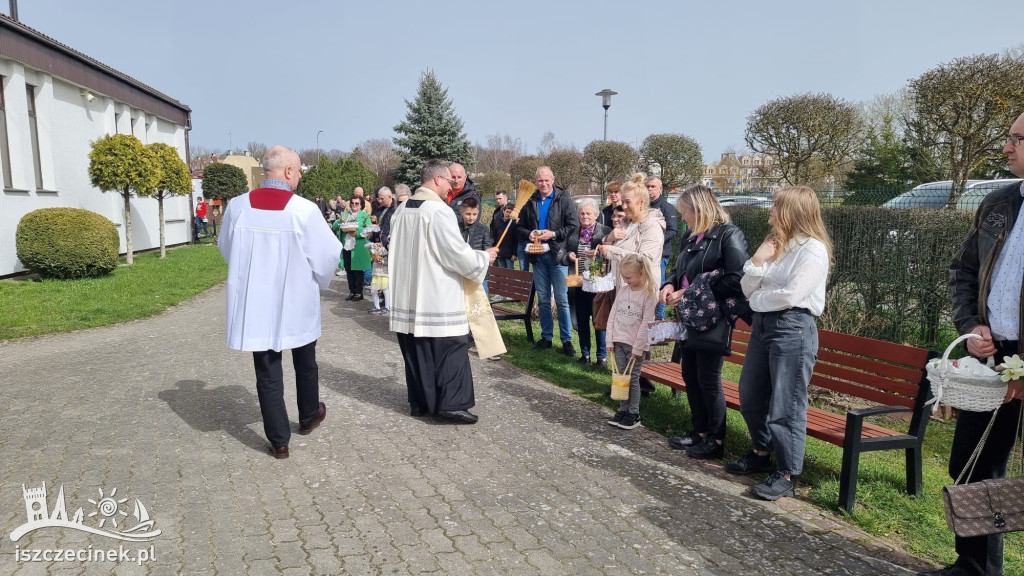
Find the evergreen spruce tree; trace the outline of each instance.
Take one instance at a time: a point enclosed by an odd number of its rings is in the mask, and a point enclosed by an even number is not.
[[[473,165],[473,149],[463,129],[463,122],[456,114],[447,93],[432,71],[426,71],[421,76],[417,96],[413,102],[406,101],[409,110],[404,121],[393,128],[398,135],[393,140],[401,160],[394,173],[395,181],[408,184],[414,189],[419,182],[420,170],[426,161],[436,158],[469,166]]]

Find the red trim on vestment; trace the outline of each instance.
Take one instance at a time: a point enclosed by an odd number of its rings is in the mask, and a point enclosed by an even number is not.
[[[294,195],[291,191],[272,188],[259,188],[249,193],[250,204],[253,209],[279,211],[284,209],[288,202]]]

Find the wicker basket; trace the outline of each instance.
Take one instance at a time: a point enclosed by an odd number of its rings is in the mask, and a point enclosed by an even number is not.
[[[932,386],[933,397],[928,403],[934,403],[932,410],[937,411],[940,402],[962,410],[980,412],[988,412],[996,409],[1002,404],[1007,390],[1007,384],[1001,381],[999,373],[992,369],[992,358],[986,365],[969,356],[953,361],[949,360],[949,355],[956,345],[970,338],[982,338],[975,334],[966,334],[954,340],[945,350],[942,358],[929,361],[926,367],[927,376]]]
[[[620,372],[617,366],[614,355],[610,355],[612,367],[612,381],[610,397],[614,400],[622,401],[628,400],[631,381],[631,375],[635,362],[636,358],[631,358],[624,370]]]
[[[566,286],[570,288],[578,288],[582,287],[583,283],[583,279],[579,272],[579,260],[576,260],[575,265],[575,273],[566,276]]]
[[[615,289],[615,275],[611,273],[601,276],[592,276],[589,271],[584,271],[583,275],[582,289],[587,292],[597,293],[608,292]]]

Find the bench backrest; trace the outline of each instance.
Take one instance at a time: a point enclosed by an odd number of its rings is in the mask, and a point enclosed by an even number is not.
[[[924,367],[929,357],[929,351],[921,348],[823,330],[818,330],[819,344],[818,356],[810,384],[816,386],[871,401],[877,404],[907,407],[914,411],[920,403],[916,401],[924,375]],[[739,320],[733,332],[732,356],[725,360],[738,364],[742,364],[750,337],[751,326]]]
[[[488,281],[488,287],[490,294],[522,302],[528,302],[533,286],[533,274],[530,272],[506,268],[491,266],[489,270]]]

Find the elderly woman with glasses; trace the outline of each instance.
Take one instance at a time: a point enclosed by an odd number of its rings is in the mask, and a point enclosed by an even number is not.
[[[364,227],[371,225],[370,215],[363,211],[364,199],[360,196],[353,196],[349,203],[349,209],[336,219],[332,227],[343,243],[342,259],[341,263],[346,272],[348,281],[349,295],[344,300],[351,301],[363,301],[363,291],[365,283],[365,272],[371,268],[372,262],[370,252],[365,248],[367,240],[362,234]],[[351,230],[351,224],[355,224],[355,231],[342,230],[343,226]]]
[[[586,252],[593,254],[592,248],[600,244],[611,229],[606,226],[597,223],[599,211],[597,201],[587,197],[576,206],[580,223],[580,233],[567,238],[558,255],[558,260],[561,265],[568,266],[573,273],[578,262],[579,270],[585,270],[589,263]],[[570,287],[568,291],[570,307],[574,308],[581,353],[578,363],[583,364],[590,364],[591,338],[590,327],[593,314],[594,293],[584,291],[578,287]],[[606,354],[605,330],[595,330],[596,348],[596,366],[603,367],[607,365]]]

